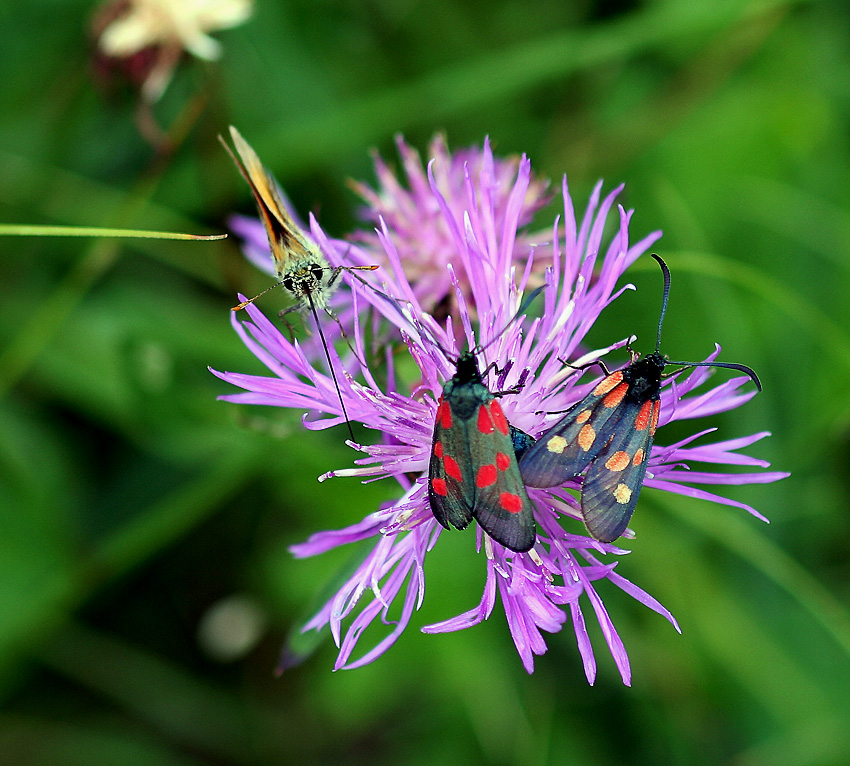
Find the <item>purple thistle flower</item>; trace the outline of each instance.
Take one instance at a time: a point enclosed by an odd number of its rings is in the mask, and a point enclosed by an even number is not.
[[[374,538],[374,547],[335,595],[304,628],[329,628],[340,651],[334,669],[359,667],[375,660],[397,640],[424,599],[426,557],[442,534],[461,534],[481,552],[487,575],[481,602],[465,613],[423,628],[429,634],[468,628],[490,617],[498,595],[523,666],[532,673],[535,656],[547,651],[543,633],[558,633],[570,618],[588,681],[596,680],[596,660],[585,623],[589,605],[625,684],[631,679],[628,656],[599,593],[616,586],[678,627],[672,615],[656,600],[615,571],[617,564],[602,559],[628,552],[579,533],[583,528],[562,518],[579,518],[577,500],[565,489],[580,487],[578,480],[553,490],[531,490],[539,537],[528,554],[510,551],[484,534],[445,532],[433,516],[428,500],[427,475],[437,401],[460,351],[477,347],[490,391],[504,391],[522,382],[519,392],[500,399],[510,423],[537,436],[565,410],[594,387],[560,360],[582,365],[626,344],[625,338],[605,349],[589,351],[581,344],[600,313],[630,285],[616,287],[625,270],[661,236],[658,231],[633,244],[629,240],[630,212],[614,204],[622,186],[601,199],[601,181],[594,190],[584,215],[577,221],[565,178],[563,220],[554,219],[550,244],[536,250],[518,229],[529,220],[529,189],[543,187],[532,179],[529,160],[521,157],[509,179],[486,145],[480,152],[465,152],[463,165],[436,143],[443,164],[462,174],[462,182],[442,186],[430,164],[426,181],[418,176],[412,152],[400,143],[412,191],[405,193],[379,164],[383,193],[363,193],[379,226],[373,235],[357,234],[364,248],[329,239],[311,218],[312,235],[332,264],[374,262],[378,244],[386,267],[374,273],[374,289],[347,274],[347,323],[357,354],[330,349],[350,419],[378,433],[372,444],[350,444],[364,455],[350,468],[327,472],[319,480],[356,475],[366,481],[390,478],[399,484],[401,497],[345,529],[317,533],[291,549],[297,557],[313,556],[347,544]],[[246,322],[233,317],[234,327],[251,351],[268,367],[273,376],[214,373],[246,391],[222,397],[228,401],[305,409],[318,415],[304,420],[305,427],[318,430],[343,422],[330,374],[313,366],[314,354],[284,336],[251,304]],[[644,485],[740,507],[763,519],[754,509],[689,485],[772,482],[787,475],[773,471],[737,474],[687,471],[692,461],[763,468],[769,464],[737,453],[767,434],[705,444],[696,442],[714,430],[709,428],[674,445],[653,445]],[[733,378],[700,394],[692,392],[707,382],[713,370],[699,367],[666,379],[662,394],[661,423],[713,414],[738,407],[754,395],[741,390],[748,377]],[[365,333],[377,317],[392,329],[382,339],[403,339],[411,355],[398,357],[387,346],[382,378],[359,360],[367,359]],[[534,271],[545,285],[542,316],[530,322],[511,322]],[[378,618],[391,628],[378,644],[355,656],[361,633]],[[440,249],[440,253],[409,247],[418,204],[422,207],[423,227],[443,234],[422,240],[418,247]],[[456,304],[443,324],[430,315],[441,292],[452,295]],[[604,246],[603,229],[613,210],[620,223],[612,239]],[[408,387],[398,381],[410,378],[410,358],[416,366],[417,384]],[[391,621],[388,611],[399,598],[402,613]]]

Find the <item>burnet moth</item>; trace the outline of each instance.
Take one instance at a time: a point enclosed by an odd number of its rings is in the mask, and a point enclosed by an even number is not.
[[[240,310],[277,286],[282,285],[298,303],[287,311],[309,309],[315,319],[332,377],[336,386],[342,412],[353,440],[353,435],[323,333],[318,318],[317,309],[323,310],[339,324],[339,320],[328,306],[328,301],[342,271],[375,270],[378,266],[331,267],[312,238],[295,223],[282,201],[277,182],[262,164],[256,153],[234,126],[230,126],[230,134],[236,150],[236,154],[220,135],[220,141],[249,185],[265,228],[278,279],[276,283],[252,298],[233,307],[233,311]]]
[[[602,365],[605,376],[588,395],[573,406],[525,452],[520,462],[521,477],[527,486],[543,488],[555,487],[583,474],[581,493],[581,516],[590,534],[601,542],[613,542],[624,532],[634,511],[644,478],[659,418],[662,374],[667,365],[678,365],[684,368],[707,366],[734,369],[747,374],[761,392],[761,384],[755,372],[747,365],[715,362],[673,362],[660,353],[661,330],[667,307],[670,284],[670,272],[665,262],[657,254],[651,254],[663,270],[664,288],[655,351],[642,359],[630,349],[632,360],[625,368],[611,373]]]
[[[509,424],[498,401],[499,394],[492,393],[484,382],[477,360],[478,349],[460,354],[454,376],[446,382],[438,403],[429,468],[428,490],[432,513],[444,528],[466,529],[473,517],[488,535],[507,548],[520,553],[528,551],[534,546],[536,535],[532,506],[519,471],[518,458],[533,440],[528,435]],[[523,304],[509,324],[516,320],[542,288],[538,288]]]

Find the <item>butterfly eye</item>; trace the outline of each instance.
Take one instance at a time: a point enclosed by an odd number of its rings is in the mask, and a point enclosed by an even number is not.
[[[295,281],[291,275],[288,275],[282,279],[281,283],[285,289],[291,293],[295,293]]]
[[[323,273],[325,269],[318,264],[312,264],[310,267],[310,271],[311,275],[315,280],[320,281],[322,277]]]

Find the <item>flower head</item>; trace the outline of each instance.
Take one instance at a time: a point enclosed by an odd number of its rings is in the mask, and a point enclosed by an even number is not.
[[[426,184],[418,183],[414,196],[398,191],[394,206],[407,208],[403,217],[387,220],[375,210],[376,234],[356,236],[371,252],[328,238],[313,219],[312,235],[332,264],[369,257],[379,244],[383,251],[380,285],[368,286],[348,275],[350,332],[357,354],[332,352],[348,414],[376,436],[366,445],[351,445],[363,454],[352,467],[328,472],[321,479],[357,476],[364,480],[389,479],[399,484],[399,498],[342,530],[319,532],[292,549],[297,557],[313,556],[343,545],[371,539],[375,545],[347,581],[304,628],[329,628],[340,650],[335,668],[354,668],[373,661],[395,642],[424,600],[427,555],[443,534],[466,534],[471,553],[475,544],[487,572],[481,601],[465,613],[423,628],[428,634],[468,628],[490,617],[498,596],[504,608],[511,634],[526,670],[533,671],[534,656],[546,652],[545,636],[571,624],[588,680],[594,682],[597,665],[584,619],[590,606],[625,684],[631,679],[627,653],[604,606],[601,593],[616,586],[678,626],[670,613],[655,599],[619,574],[610,558],[628,552],[584,535],[575,498],[563,489],[529,491],[536,507],[537,542],[528,553],[515,553],[483,534],[446,532],[436,521],[428,501],[427,476],[438,400],[462,350],[478,348],[479,366],[491,391],[511,391],[499,400],[510,423],[536,437],[559,416],[551,412],[567,409],[593,387],[562,362],[579,366],[627,343],[624,338],[605,349],[587,350],[583,341],[600,313],[630,285],[617,285],[627,268],[661,236],[657,231],[634,243],[628,237],[632,212],[614,204],[622,186],[601,197],[601,182],[595,189],[583,215],[577,218],[565,179],[563,183],[563,215],[552,222],[550,245],[535,252],[518,229],[528,221],[527,202],[533,182],[528,159],[520,158],[512,176],[491,172],[495,165],[486,143],[483,151],[465,154],[461,181],[446,191],[429,164]],[[304,419],[307,429],[325,428],[341,422],[340,405],[329,375],[313,365],[314,356],[286,338],[253,306],[248,306],[249,321],[233,323],[246,345],[269,369],[273,376],[215,373],[246,392],[223,397],[230,401],[307,409],[326,417]],[[689,461],[764,467],[768,465],[736,452],[766,434],[696,446],[709,429],[676,444],[652,448],[645,486],[731,503],[724,498],[685,485],[774,481],[784,473],[734,474],[684,471]],[[741,390],[748,378],[735,378],[698,394],[693,391],[707,382],[711,370],[699,367],[665,382],[660,422],[706,415],[738,407],[753,395]],[[385,347],[380,372],[364,364],[372,313],[395,331],[382,336],[385,342],[407,345],[409,356]],[[533,273],[541,268],[544,287],[540,318],[513,322]],[[438,320],[433,315],[435,291],[410,284],[423,276],[420,259],[453,296],[453,310]],[[417,207],[422,204],[423,228],[444,232],[430,244],[442,251],[407,249]],[[363,631],[379,617],[392,628],[379,643],[356,654]],[[389,183],[381,195],[364,195],[372,205],[393,210]],[[604,237],[605,223],[614,214],[619,225],[609,242]],[[387,613],[398,598],[402,613],[391,623]]]

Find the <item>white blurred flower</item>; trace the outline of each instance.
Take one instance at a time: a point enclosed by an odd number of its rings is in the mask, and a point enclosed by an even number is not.
[[[143,82],[143,93],[149,101],[156,101],[167,86],[182,51],[186,51],[203,60],[214,60],[221,56],[221,45],[207,33],[233,27],[245,22],[253,12],[253,0],[130,0],[119,4],[118,15],[107,24],[98,37],[98,47],[105,56],[121,59],[132,57],[147,49],[157,50],[156,62]]]

